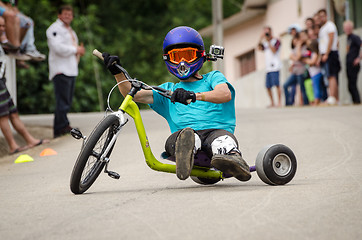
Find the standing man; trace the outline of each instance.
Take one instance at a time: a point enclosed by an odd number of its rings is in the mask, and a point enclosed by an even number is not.
[[[360,60],[361,60],[360,56],[361,40],[359,36],[353,34],[354,25],[352,21],[345,21],[343,25],[343,29],[347,36],[347,49],[346,64],[348,83],[348,89],[352,97],[353,104],[360,104],[361,102],[360,97],[357,86],[357,80],[358,74],[360,70]]]
[[[338,49],[338,34],[336,26],[332,21],[327,21],[327,14],[325,8],[318,11],[319,20],[320,18],[321,27],[319,31],[319,51],[321,55],[321,62],[322,72],[324,75],[324,77],[328,79],[329,91],[329,96],[326,101],[327,104],[332,105],[337,104],[338,100],[338,74],[340,70],[340,65]]]
[[[280,41],[276,38],[273,37],[271,27],[266,26],[264,29],[260,39],[258,49],[264,51],[265,55],[266,71],[267,72],[266,77],[266,85],[267,91],[271,101],[271,107],[276,106],[272,95],[272,88],[274,85],[277,89],[278,99],[278,106],[281,107],[281,92],[279,80],[279,72],[281,68],[280,51]]]
[[[71,6],[67,5],[59,8],[58,13],[58,19],[48,28],[46,32],[49,50],[49,79],[53,80],[56,103],[56,106],[54,120],[54,138],[61,136],[70,132],[71,129],[67,115],[71,107],[74,90],[75,80],[78,73],[78,64],[80,57],[84,55],[85,51],[83,44],[79,45],[77,36],[70,25],[73,19],[73,10]]]

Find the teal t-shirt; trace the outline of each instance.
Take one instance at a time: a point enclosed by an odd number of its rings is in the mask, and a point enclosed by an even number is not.
[[[176,84],[169,82],[159,85],[164,89],[173,91],[178,88],[182,88],[189,91],[198,92],[203,92],[212,91],[217,84],[227,83],[232,95],[232,99],[228,102],[219,104],[202,101],[197,101],[188,105],[186,105],[179,103],[171,103],[170,99],[168,99],[160,95],[155,91],[153,91],[153,104],[149,105],[151,108],[166,119],[170,127],[172,133],[187,127],[190,127],[195,130],[216,129],[224,129],[234,134],[236,120],[235,115],[235,90],[222,73],[218,71],[213,71],[203,75],[203,79],[193,82],[180,82]]]

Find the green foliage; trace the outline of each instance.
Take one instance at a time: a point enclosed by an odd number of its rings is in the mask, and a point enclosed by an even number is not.
[[[47,41],[45,33],[47,28],[57,19],[57,8],[63,4],[69,4],[73,6],[75,15],[72,25],[80,40],[86,48],[86,54],[81,59],[79,66],[79,75],[76,82],[76,88],[71,111],[78,112],[100,111],[96,80],[95,76],[98,72],[100,80],[102,98],[105,106],[108,93],[115,83],[112,75],[108,73],[101,61],[91,55],[94,47],[101,51],[120,56],[122,65],[127,69],[131,76],[153,85],[157,85],[166,81],[178,81],[173,76],[169,74],[162,59],[162,45],[164,37],[169,30],[177,26],[184,25],[199,29],[210,25],[212,21],[211,0],[174,0],[170,1],[158,0],[147,1],[133,0],[110,0],[106,1],[86,0],[28,0],[24,4],[20,1],[19,9],[34,20],[35,28],[36,46],[41,53],[48,54]],[[18,93],[18,106],[21,113],[50,113],[54,111],[54,96],[52,82],[48,80],[48,67],[47,62],[36,63],[30,62],[30,69],[17,69]],[[224,17],[227,17],[239,11],[243,0],[223,0]],[[111,105],[113,109],[117,108],[120,102],[121,95],[115,92],[111,99]],[[206,62],[201,72],[207,72],[211,70],[211,64]],[[211,39],[204,39],[206,47],[211,44]]]

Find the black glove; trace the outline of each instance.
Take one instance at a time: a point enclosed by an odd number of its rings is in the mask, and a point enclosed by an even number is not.
[[[111,56],[109,53],[105,52],[101,54],[102,55],[104,59],[104,63],[105,65],[112,74],[115,75],[123,72],[117,67],[112,63],[116,62],[119,66],[120,64],[121,66],[120,61],[118,56]]]
[[[196,100],[196,95],[194,92],[185,90],[186,89],[181,88],[177,88],[173,93],[171,96],[171,102],[173,103],[178,102],[186,105],[190,103],[186,100],[191,100],[191,102],[195,102]]]

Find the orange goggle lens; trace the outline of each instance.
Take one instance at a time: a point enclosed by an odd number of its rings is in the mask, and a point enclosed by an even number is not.
[[[184,61],[188,63],[191,63],[197,59],[198,57],[203,55],[202,52],[204,51],[189,47],[187,48],[183,48],[170,50],[168,53],[169,61],[175,64],[179,64],[182,61]]]

